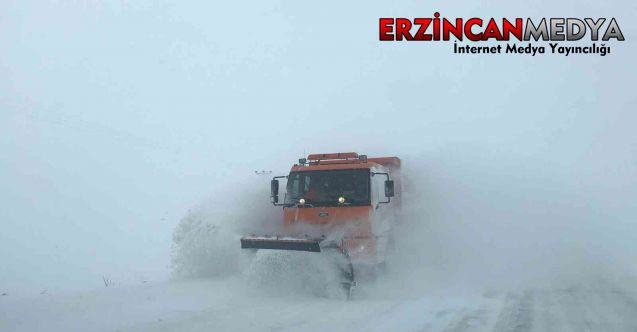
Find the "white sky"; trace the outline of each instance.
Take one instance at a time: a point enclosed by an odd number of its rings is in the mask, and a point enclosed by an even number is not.
[[[210,195],[223,202],[222,188],[252,178],[254,169],[282,172],[304,153],[354,150],[368,155],[397,154],[427,179],[438,208],[450,213],[463,203],[465,211],[483,211],[478,216],[497,212],[493,206],[512,202],[521,209],[543,210],[538,219],[586,215],[620,233],[637,216],[637,145],[634,79],[637,73],[635,43],[637,4],[629,1],[583,1],[517,3],[502,1],[450,5],[446,3],[363,1],[357,3],[272,1],[203,2],[136,1],[2,1],[0,11],[0,289],[98,287],[103,275],[135,281],[166,275],[173,227],[191,206]],[[610,43],[611,56],[576,56],[452,55],[452,43],[378,43],[378,17],[430,17],[436,10],[446,17],[616,17],[627,41]]]

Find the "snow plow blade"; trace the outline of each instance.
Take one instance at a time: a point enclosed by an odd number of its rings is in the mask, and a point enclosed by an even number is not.
[[[263,249],[286,250],[317,252],[321,252],[321,248],[320,244],[322,239],[280,237],[279,237],[243,237],[241,240],[241,249]]]
[[[266,236],[251,236],[240,238],[242,249],[262,249],[285,250],[313,252],[320,252],[332,250],[337,250],[345,257],[346,261],[340,263],[336,262],[337,267],[341,272],[343,279],[341,283],[347,299],[350,299],[353,287],[357,284],[354,280],[354,270],[352,262],[348,254],[342,251],[335,241],[330,241],[323,238],[299,238],[279,236],[274,237]]]

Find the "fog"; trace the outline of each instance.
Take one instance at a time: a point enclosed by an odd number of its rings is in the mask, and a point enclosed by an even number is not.
[[[103,277],[125,285],[170,278],[173,233],[188,211],[205,211],[206,219],[242,231],[253,221],[262,224],[279,210],[267,206],[268,175],[254,174],[264,170],[283,176],[293,162],[309,153],[355,151],[371,156],[394,155],[402,157],[409,203],[404,241],[395,260],[396,276],[415,269],[412,285],[423,279],[450,288],[540,282],[561,278],[605,277],[631,274],[637,252],[634,239],[637,210],[637,144],[634,81],[636,74],[634,42],[636,5],[631,2],[568,2],[440,4],[434,7],[419,2],[346,4],[340,3],[249,2],[199,3],[128,1],[6,1],[0,4],[0,115],[0,291],[11,293],[102,287]],[[378,17],[431,16],[435,10],[447,17],[616,17],[627,40],[610,43],[612,53],[606,56],[453,55],[450,43],[379,43]]]

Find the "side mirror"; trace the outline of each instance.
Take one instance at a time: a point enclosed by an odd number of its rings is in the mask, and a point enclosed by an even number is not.
[[[394,181],[390,180],[386,180],[385,183],[385,196],[388,197],[394,197]]]
[[[272,203],[278,203],[279,199],[279,181],[275,179],[271,180],[271,197]]]

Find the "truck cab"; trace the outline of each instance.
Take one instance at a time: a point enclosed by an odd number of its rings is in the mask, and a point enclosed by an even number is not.
[[[400,204],[400,181],[399,173],[400,159],[396,157],[372,158],[352,152],[346,153],[312,154],[293,165],[288,176],[273,178],[271,186],[271,197],[272,203],[283,207],[283,221],[286,231],[286,235],[299,238],[323,238],[336,242],[340,249],[346,252],[356,264],[374,265],[384,261],[384,252],[389,236],[389,232],[394,222],[397,208]],[[279,194],[279,178],[286,178],[285,192],[282,198]]]

